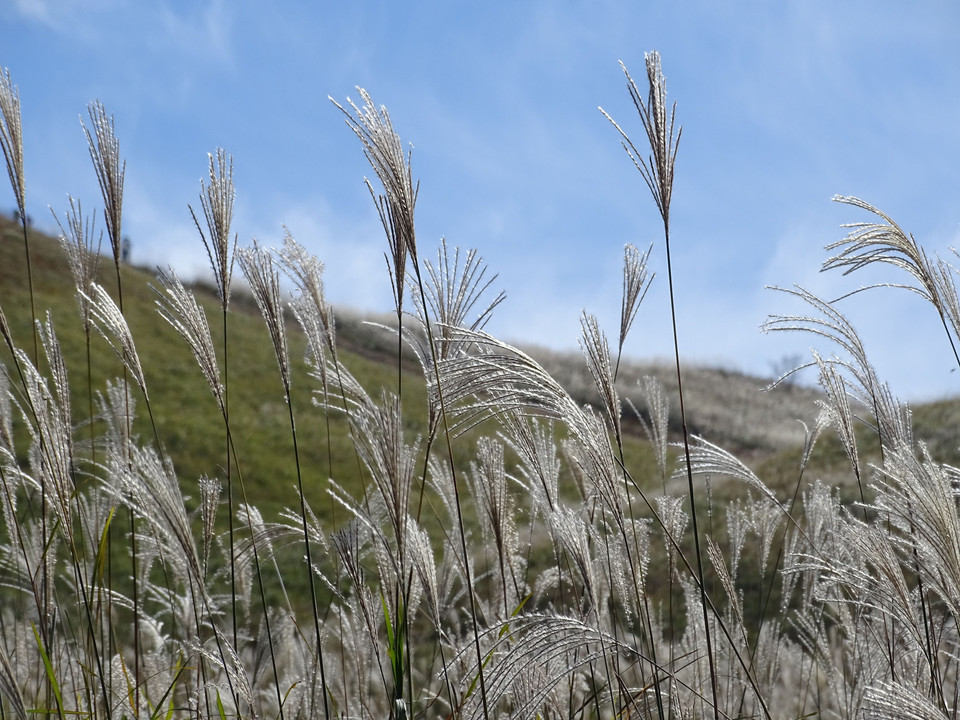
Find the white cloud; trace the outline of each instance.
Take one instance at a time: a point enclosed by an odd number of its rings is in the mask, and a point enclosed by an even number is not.
[[[40,24],[58,33],[78,37],[88,37],[95,33],[99,16],[105,13],[112,12],[129,3],[129,0],[14,0],[16,10],[24,20]]]
[[[188,3],[185,10],[181,5],[175,8],[168,4],[161,4],[157,6],[159,26],[163,29],[163,43],[177,49],[176,55],[200,56],[208,60],[214,60],[224,63],[231,63],[234,59],[234,51],[231,40],[234,23],[234,18],[229,4],[223,0],[210,0],[205,6]]]

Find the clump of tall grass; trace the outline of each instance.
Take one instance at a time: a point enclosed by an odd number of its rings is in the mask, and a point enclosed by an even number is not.
[[[151,392],[124,309],[119,256],[124,167],[112,119],[98,102],[90,106],[91,130],[84,129],[102,192],[117,288],[100,285],[94,223],[72,199],[60,234],[76,284],[77,318],[31,315],[32,340],[14,337],[0,296],[0,332],[6,345],[5,372],[0,373],[0,712],[3,716],[360,718],[869,717],[957,717],[960,639],[960,520],[956,497],[960,469],[936,462],[913,435],[910,411],[877,376],[854,326],[839,307],[799,287],[783,291],[809,306],[806,314],[770,317],[766,330],[811,332],[831,348],[811,356],[822,390],[790,491],[775,488],[724,448],[687,430],[680,331],[673,318],[676,399],[652,377],[638,384],[639,408],[622,394],[622,349],[652,282],[648,251],[624,248],[623,296],[615,349],[595,315],[583,312],[581,348],[595,403],[585,404],[528,354],[488,334],[483,327],[504,298],[478,253],[440,246],[433,261],[416,235],[413,160],[386,111],[361,90],[362,104],[337,104],[377,177],[367,184],[385,232],[396,323],[377,325],[396,339],[397,386],[374,392],[359,382],[339,350],[334,312],[324,295],[323,266],[286,231],[279,247],[235,248],[233,159],[221,148],[211,155],[200,195],[203,221],[190,210],[209,257],[220,313],[218,344],[197,294],[168,269],[157,276],[157,310],[190,348],[222,420],[223,461],[199,477],[180,477],[154,421],[146,440],[132,431],[140,406],[152,422]],[[275,393],[288,405],[289,459],[297,481],[287,510],[268,519],[247,499],[243,451],[234,441],[228,350],[234,262],[246,276],[276,358]],[[874,219],[853,225],[823,267],[851,272],[878,261],[907,271],[911,289],[932,303],[952,344],[960,328],[954,265],[928,253],[886,215],[857,198],[838,198]],[[648,94],[623,70],[647,140],[642,149],[614,122],[661,215],[671,301],[684,287],[670,265],[670,207],[680,134],[656,52],[646,56]],[[24,216],[19,100],[8,73],[0,74],[0,138],[20,213]],[[336,448],[328,421],[325,435],[301,437],[292,399],[302,392],[314,398],[312,412],[346,420],[353,473],[330,478]],[[858,491],[855,503],[808,474],[817,442],[836,433]],[[625,452],[625,413],[636,416],[652,447],[652,471],[638,471]],[[118,378],[94,389],[90,369],[94,327],[116,353]],[[80,321],[85,331],[86,366],[73,368],[55,325]],[[417,358],[427,391],[423,408],[402,391],[403,358]],[[295,373],[287,340],[295,332],[306,338],[309,372]],[[303,443],[326,445],[326,470],[303,463]],[[710,489],[720,477],[740,490],[720,506]],[[881,454],[871,464],[860,449],[865,432],[874,435]],[[330,510],[321,512],[307,501],[317,484],[325,489]],[[87,380],[84,394],[71,383],[77,372]]]

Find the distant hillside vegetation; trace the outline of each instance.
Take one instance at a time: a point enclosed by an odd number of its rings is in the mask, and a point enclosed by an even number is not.
[[[184,482],[218,473],[223,457],[223,424],[192,356],[182,339],[157,315],[154,273],[141,267],[123,267],[126,310],[146,373],[161,439]],[[804,425],[811,427],[817,413],[818,389],[789,384],[765,392],[770,380],[719,368],[686,366],[684,382],[689,430],[738,453],[752,465],[767,468],[794,461],[804,440]],[[246,456],[241,458],[252,492],[250,500],[270,509],[275,502],[277,488],[289,489],[296,481],[288,459],[290,439],[280,380],[263,369],[277,369],[266,330],[251,298],[235,291],[230,322],[231,377],[234,429]],[[89,398],[80,368],[85,367],[85,339],[77,315],[74,284],[57,240],[34,230],[30,239],[37,313],[41,320],[49,311],[68,358],[78,417],[84,417]],[[303,338],[291,323],[290,340],[299,390],[298,420],[303,437],[310,439],[301,449],[307,469],[316,482],[311,483],[313,499],[319,499],[327,477],[350,478],[357,474],[346,423],[334,416],[331,427],[335,457],[327,457],[325,417],[310,401],[316,382],[307,386]],[[344,362],[369,387],[397,388],[396,336],[366,323],[362,313],[339,309],[337,335]],[[29,303],[21,229],[8,217],[0,216],[0,298],[15,337],[25,349],[29,344]],[[662,383],[671,406],[671,432],[677,435],[676,381],[673,366],[630,359],[621,365],[618,384],[622,398],[645,416],[641,380],[651,375]],[[594,404],[598,396],[579,353],[526,348],[577,400]],[[943,401],[914,407],[918,437],[926,438],[932,453],[946,459],[958,456],[943,431],[960,421],[960,402]],[[425,393],[421,372],[411,352],[404,357],[403,392],[410,411],[410,429],[418,432]],[[119,362],[99,337],[93,337],[92,380],[93,393],[102,392],[107,380],[121,373]],[[200,285],[196,289],[216,337],[218,304],[212,291]],[[625,428],[640,453],[646,439],[632,408],[625,408]],[[823,474],[830,475],[833,461],[841,473],[845,466],[827,441],[821,452]],[[102,282],[109,291],[115,287],[113,261],[103,258]],[[4,347],[1,356],[7,362],[9,351]],[[865,448],[869,450],[869,433],[865,433]]]

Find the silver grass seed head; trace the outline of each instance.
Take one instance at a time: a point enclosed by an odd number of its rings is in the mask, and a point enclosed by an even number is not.
[[[880,680],[864,689],[864,716],[877,720],[939,720],[944,717],[943,710],[924,694],[902,682],[894,682],[886,680]]]
[[[229,677],[229,683],[235,694],[249,707],[255,707],[254,692],[242,659],[233,647],[231,642],[220,629],[215,627],[214,631],[220,640],[214,646],[216,650],[210,648],[204,645],[196,644],[190,649],[204,657],[209,667],[221,670]],[[241,708],[231,708],[227,707],[226,714],[239,716]],[[223,700],[225,704],[232,699],[232,693],[223,693]],[[226,682],[227,678],[222,679]]]
[[[645,376],[641,382],[643,397],[647,405],[649,416],[649,423],[641,417],[641,423],[654,449],[661,477],[666,478],[668,457],[669,402],[662,385],[654,376]]]
[[[235,196],[235,188],[233,180],[233,157],[222,148],[216,148],[216,155],[209,153],[209,185],[201,181],[200,200],[207,227],[207,234],[204,233],[191,206],[190,211],[207,252],[222,307],[226,309],[229,305],[233,267],[235,258],[236,237],[231,244],[230,234]]]
[[[53,393],[56,399],[60,418],[66,428],[72,427],[69,380],[67,369],[59,339],[55,331],[51,312],[47,310],[45,322],[37,322],[38,333],[41,340],[53,384]]]
[[[41,485],[42,491],[52,498],[53,509],[64,524],[61,530],[66,533],[72,533],[72,497],[75,490],[72,471],[73,450],[70,417],[64,417],[61,406],[64,397],[69,405],[69,388],[65,386],[66,372],[51,325],[38,326],[52,367],[56,389],[52,392],[46,379],[22,350],[15,350],[15,360],[22,372],[22,385],[26,407],[30,408],[31,421],[28,428],[35,441],[31,448],[31,464]]]
[[[153,530],[146,535],[145,547],[154,547],[167,566],[180,574],[185,580],[189,578],[202,585],[202,570],[189,515],[185,506],[183,493],[172,464],[161,456],[153,447],[130,447],[129,462],[118,457],[118,466],[122,479],[121,487],[125,501],[143,520]]]
[[[635,319],[640,306],[652,282],[654,275],[648,273],[647,265],[653,245],[651,245],[644,254],[631,244],[627,244],[624,249],[623,287],[619,342],[619,350],[622,351],[625,340]]]
[[[422,586],[430,617],[436,630],[440,630],[441,626],[439,588],[436,569],[436,561],[427,531],[419,527],[415,520],[411,520],[407,526],[408,537],[406,543],[412,560],[413,566],[417,573]]]
[[[737,628],[745,628],[742,604],[732,575],[727,566],[721,549],[714,539],[708,536],[706,546],[706,553],[714,570],[717,574],[728,600],[729,608],[733,611]]]
[[[499,275],[486,277],[487,267],[474,249],[468,251],[461,268],[460,248],[454,248],[452,262],[446,239],[442,238],[435,265],[427,259],[424,264],[427,272],[427,281],[424,286],[425,297],[421,297],[417,291],[413,296],[420,322],[426,328],[429,322],[439,336],[438,358],[442,360],[465,349],[466,344],[453,338],[453,328],[465,327],[471,330],[483,330],[495,309],[507,297],[502,290],[477,312],[475,308],[482,297]],[[469,322],[469,316],[476,311],[476,318]]]
[[[552,422],[528,417],[515,410],[504,414],[501,419],[505,429],[503,438],[518,456],[520,461],[520,472],[524,476],[535,511],[552,511],[559,501],[558,490],[561,465]]]
[[[83,293],[91,303],[91,315],[97,329],[114,350],[135,381],[149,403],[149,398],[145,378],[130,328],[124,316],[112,298],[102,286],[96,283],[91,283],[88,293]]]
[[[68,258],[68,262],[77,290],[77,300],[85,328],[88,332],[91,326],[90,300],[81,292],[100,279],[100,249],[102,242],[102,230],[94,243],[96,231],[96,215],[84,217],[80,201],[68,196],[69,209],[65,214],[66,224],[61,223],[60,219],[53,213],[60,231],[59,242]]]
[[[661,66],[660,54],[656,51],[644,54],[649,86],[648,100],[646,106],[638,103],[639,95],[634,99],[642,111],[641,115],[653,155],[647,162],[656,183],[651,189],[664,220],[668,220],[674,173],[674,167],[680,130],[674,136],[676,104],[671,108],[669,120],[667,116],[666,82]]]
[[[298,308],[295,312],[305,331],[316,339],[323,338],[325,347],[332,357],[336,358],[336,323],[333,307],[326,299],[323,277],[324,264],[294,239],[289,230],[285,227],[284,243],[279,253],[281,267],[298,289],[301,297],[295,302]],[[319,343],[313,350],[319,367],[322,371],[323,347]],[[319,332],[310,333],[307,329],[307,325]]]
[[[361,141],[364,154],[383,187],[383,193],[378,193],[368,179],[365,182],[376,206],[388,240],[389,252],[386,257],[394,293],[395,304],[399,315],[402,305],[407,255],[417,264],[418,260],[414,219],[414,212],[420,183],[414,183],[412,173],[412,150],[404,151],[403,144],[394,129],[389,114],[384,106],[377,107],[368,93],[363,88],[357,88],[364,105],[360,108],[348,98],[349,111],[331,98],[335,106],[343,112],[348,126]]]
[[[749,524],[751,529],[756,535],[760,543],[759,564],[761,572],[765,571],[771,548],[775,540],[776,532],[786,517],[786,512],[779,504],[771,503],[768,498],[760,498],[749,503]]]
[[[289,390],[291,382],[291,372],[286,338],[284,314],[284,305],[281,299],[279,275],[274,262],[273,255],[268,249],[262,249],[254,238],[251,248],[238,248],[237,257],[244,274],[248,281],[253,295],[267,326],[275,352],[285,389]]]
[[[300,294],[289,303],[290,310],[303,331],[307,343],[306,358],[314,367],[310,372],[312,376],[319,379],[324,397],[328,396],[330,383],[329,349],[325,340],[326,336],[325,329],[321,320],[315,311],[315,305],[305,295]]]
[[[662,72],[659,53],[655,51],[645,54],[649,91],[646,101],[622,61],[621,67],[627,80],[628,91],[643,125],[650,150],[642,153],[621,127],[600,107],[601,111],[620,133],[623,147],[637,168],[651,192],[665,225],[669,225],[669,214],[677,150],[682,129],[675,124],[676,104],[671,108],[668,115],[666,100],[666,82]]]
[[[593,379],[605,410],[605,417],[616,437],[621,437],[621,406],[610,355],[609,345],[605,334],[601,329],[595,316],[584,312],[581,317],[582,338],[579,342],[586,361],[588,369]]]
[[[591,552],[592,540],[591,529],[580,515],[573,508],[562,507],[549,515],[549,523],[550,531],[557,549],[566,553],[579,573],[584,590],[584,611],[599,612],[598,599],[598,588],[594,570],[594,560]]]
[[[103,418],[107,426],[107,430],[104,435],[106,443],[114,455],[121,457],[126,453],[125,447],[132,441],[129,431],[136,416],[136,400],[129,385],[118,380],[108,380],[105,393],[98,393],[99,416]]]
[[[740,498],[737,498],[726,507],[726,528],[729,540],[729,547],[730,559],[729,572],[734,579],[738,577],[739,564],[746,537],[748,526],[748,521]]]
[[[672,563],[676,555],[676,549],[682,540],[684,531],[689,521],[689,517],[683,508],[682,498],[666,495],[655,498],[657,514],[663,535],[667,553]]]
[[[820,371],[819,383],[825,394],[824,399],[818,401],[824,422],[833,426],[838,435],[856,476],[860,478],[861,474],[854,419],[849,396],[844,378],[836,364],[824,361],[818,353],[814,352],[814,359]]]
[[[934,273],[931,261],[912,235],[908,234],[890,217],[877,208],[857,197],[836,195],[833,199],[838,202],[862,209],[878,217],[882,222],[866,222],[850,223],[842,226],[850,231],[846,237],[827,246],[828,251],[841,250],[838,254],[826,259],[821,270],[841,269],[848,274],[874,263],[886,263],[903,270],[913,277],[918,285],[906,287],[928,300],[939,310],[941,306],[933,278]]]
[[[0,145],[6,162],[8,174],[21,217],[25,219],[25,182],[23,164],[23,148],[20,101],[18,88],[13,83],[8,69],[2,68],[0,72]]]
[[[201,476],[199,483],[201,498],[201,515],[203,530],[203,567],[205,571],[208,566],[211,546],[215,533],[215,527],[217,510],[222,490],[222,484],[219,479],[206,476]]]
[[[14,447],[12,424],[13,420],[12,415],[11,390],[9,378],[6,367],[0,364],[0,448],[7,451],[13,451]]]
[[[125,175],[125,161],[121,160],[119,142],[115,134],[115,125],[113,116],[108,116],[102,103],[95,101],[87,107],[93,131],[89,130],[81,118],[81,124],[87,139],[89,151],[104,202],[104,215],[109,239],[112,247],[115,263],[119,264],[122,250],[121,223],[124,179]]]
[[[185,288],[174,271],[171,269],[166,272],[162,271],[157,276],[162,289],[157,291],[158,295],[157,304],[159,314],[180,334],[190,347],[212,392],[222,412],[226,406],[225,392],[218,367],[218,363],[208,322],[202,307],[198,303],[195,296]]]

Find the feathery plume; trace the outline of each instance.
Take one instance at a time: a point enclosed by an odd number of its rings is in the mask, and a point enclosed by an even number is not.
[[[201,495],[201,503],[200,507],[203,531],[203,567],[205,573],[208,566],[211,546],[215,533],[215,527],[217,508],[222,490],[222,484],[218,479],[202,476],[198,482]]]
[[[209,235],[205,234],[192,207],[188,205],[195,224],[200,234],[210,262],[219,298],[224,309],[229,305],[233,265],[235,256],[232,252],[236,245],[236,236],[231,246],[230,233],[235,195],[235,189],[233,181],[233,158],[222,148],[217,148],[215,156],[209,153],[209,186],[201,180],[200,200]]]
[[[878,217],[883,222],[862,222],[843,225],[850,231],[846,237],[827,246],[828,251],[840,249],[839,253],[829,258],[823,263],[822,270],[841,268],[845,275],[875,263],[889,264],[906,272],[916,284],[899,285],[891,283],[880,283],[879,286],[901,287],[915,292],[932,304],[940,317],[958,365],[960,358],[955,342],[960,333],[957,293],[949,264],[937,257],[931,259],[917,242],[886,214],[859,198],[836,195],[833,200],[868,211]],[[878,285],[860,288],[847,295],[854,294]],[[949,329],[948,322],[952,325],[953,335]]]
[[[23,163],[23,150],[20,99],[18,89],[13,83],[8,69],[2,68],[0,72],[0,144],[6,163],[9,178],[15,195],[19,213],[25,218],[25,183]]]
[[[883,222],[862,222],[846,224],[842,226],[850,231],[846,237],[826,246],[827,251],[841,250],[837,254],[830,257],[823,263],[822,270],[841,269],[845,275],[875,263],[886,263],[905,271],[916,281],[916,285],[902,286],[919,294],[939,308],[939,295],[933,280],[933,267],[929,258],[913,237],[907,233],[887,215],[875,207],[857,197],[836,195],[833,200],[865,210],[880,218]],[[853,292],[859,292],[867,288],[861,288]]]
[[[668,116],[666,100],[666,83],[662,71],[659,53],[655,51],[644,54],[649,84],[649,93],[646,101],[623,63],[620,63],[627,80],[628,91],[640,116],[652,153],[647,155],[640,152],[619,125],[601,107],[600,110],[621,134],[622,145],[641,174],[651,192],[665,224],[669,225],[669,213],[673,184],[675,160],[682,129],[675,125],[676,103],[671,109]]]
[[[627,244],[624,249],[623,288],[621,308],[619,343],[619,352],[621,352],[626,338],[635,319],[640,306],[652,282],[654,275],[648,273],[647,265],[653,245],[648,248],[646,252],[641,254],[637,248],[631,244]]]
[[[132,335],[126,320],[120,309],[103,287],[93,282],[89,287],[89,294],[83,293],[90,303],[91,315],[98,330],[115,352],[134,379],[144,396],[150,402],[145,379]]]
[[[294,283],[300,292],[300,298],[290,306],[306,334],[321,374],[325,372],[325,351],[329,351],[332,357],[336,358],[336,323],[332,305],[326,301],[323,278],[324,266],[322,262],[310,253],[294,239],[290,232],[285,228],[284,242],[279,254],[282,269]]]
[[[90,156],[94,166],[104,203],[104,215],[109,239],[112,247],[115,263],[119,264],[122,252],[121,220],[122,212],[123,189],[126,163],[121,160],[119,142],[115,135],[115,126],[113,116],[108,117],[103,104],[96,100],[87,107],[93,129],[92,133],[81,119],[81,123],[87,139]]]
[[[102,230],[94,246],[95,224],[95,217],[84,220],[81,203],[69,197],[69,210],[65,213],[66,227],[60,221],[54,212],[54,216],[60,230],[59,242],[67,256],[69,266],[78,290],[77,299],[85,329],[88,333],[91,327],[91,318],[90,299],[82,293],[93,283],[99,281],[100,269],[100,247],[102,239]]]
[[[520,461],[520,472],[526,480],[526,485],[536,506],[544,510],[554,510],[559,500],[558,489],[561,466],[553,430],[553,424],[549,421],[542,422],[535,418],[526,417],[518,412],[509,412],[500,419],[506,429],[505,440],[518,456]]]
[[[473,330],[482,330],[492,315],[493,311],[507,297],[503,291],[499,292],[493,300],[485,304],[472,322],[468,322],[468,317],[486,291],[499,275],[485,278],[487,267],[474,249],[469,250],[461,269],[459,248],[454,249],[452,263],[445,237],[439,247],[436,267],[428,260],[424,263],[429,281],[424,285],[425,299],[415,294],[414,299],[421,322],[424,326],[430,321],[438,331],[434,333],[438,341],[437,357],[442,360],[464,349],[464,343],[455,341],[451,328],[463,327]]]
[[[156,301],[160,315],[182,336],[189,346],[222,412],[224,412],[226,401],[210,330],[205,313],[193,293],[187,291],[173,270],[165,272],[161,271],[157,277],[163,291],[156,290],[159,297]]]
[[[610,356],[609,345],[605,334],[600,328],[596,317],[584,311],[581,317],[582,338],[579,342],[589,370],[601,398],[605,412],[605,417],[615,437],[619,439],[621,435],[621,406]]]
[[[945,716],[943,710],[916,689],[895,682],[882,680],[866,689],[864,699],[865,703],[864,716],[878,720],[942,720]]]
[[[855,399],[871,409],[877,421],[883,444],[893,447],[902,442],[911,442],[911,431],[906,411],[892,394],[889,387],[880,381],[868,357],[862,341],[852,323],[831,303],[798,286],[791,289],[777,287],[771,288],[799,299],[812,307],[816,313],[811,315],[775,315],[768,317],[762,327],[763,332],[802,331],[821,337],[835,344],[846,353],[847,357],[830,360],[850,373],[852,382],[845,382],[845,386]]]
[[[275,266],[272,253],[266,249],[262,249],[254,238],[252,248],[242,248],[237,251],[238,260],[247,279],[259,309],[265,321],[271,338],[285,388],[289,389],[291,381],[291,373],[287,347],[283,306],[280,295],[279,275]]]
[[[369,94],[363,88],[357,88],[363,102],[363,108],[359,107],[348,98],[349,111],[331,98],[334,105],[344,113],[347,124],[361,141],[364,154],[382,184],[383,194],[377,194],[369,180],[364,180],[377,207],[387,238],[390,252],[386,257],[394,294],[394,301],[399,313],[402,306],[407,254],[417,263],[417,252],[414,219],[414,211],[420,184],[413,182],[411,162],[412,151],[405,152],[399,135],[395,132],[388,112],[384,106],[377,108]]]
[[[635,407],[631,406],[654,450],[660,474],[665,483],[667,477],[669,404],[661,384],[655,377],[645,376],[641,382],[641,391],[646,405],[649,418],[645,418]]]

